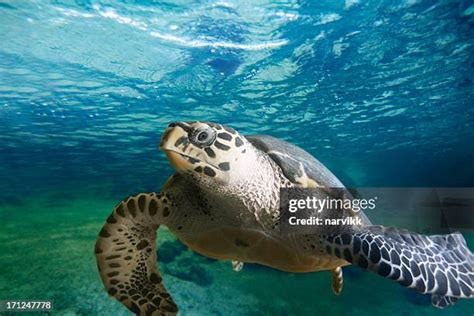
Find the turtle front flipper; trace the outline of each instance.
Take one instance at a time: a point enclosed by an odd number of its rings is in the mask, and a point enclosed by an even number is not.
[[[413,288],[422,293],[432,294],[432,304],[440,308],[454,304],[458,298],[472,298],[474,289],[474,256],[467,247],[464,239],[461,234],[457,233],[447,235],[425,236],[394,228],[387,228],[380,226],[368,226],[354,232],[322,236],[326,252],[385,277],[389,278],[408,288]]]
[[[159,193],[143,193],[128,198],[118,204],[108,218],[100,232],[95,247],[95,253],[101,278],[109,294],[117,299],[134,313],[138,315],[177,315],[178,308],[165,288],[156,266],[157,262],[156,247],[156,231],[169,212],[170,203],[167,197]]]

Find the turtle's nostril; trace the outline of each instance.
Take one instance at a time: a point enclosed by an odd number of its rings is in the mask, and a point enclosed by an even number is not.
[[[169,124],[168,127],[171,128],[177,126],[177,123],[175,122],[173,122]]]

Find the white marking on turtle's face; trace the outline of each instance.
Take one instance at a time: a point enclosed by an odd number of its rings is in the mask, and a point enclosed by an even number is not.
[[[170,124],[164,133],[159,147],[164,150],[170,162],[178,172],[188,175],[199,181],[214,182],[216,181],[222,184],[233,182],[237,178],[241,176],[241,169],[249,149],[249,144],[246,139],[234,130],[216,123],[200,122],[180,122]]]

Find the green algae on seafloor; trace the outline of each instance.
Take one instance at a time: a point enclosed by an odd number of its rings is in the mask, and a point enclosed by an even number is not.
[[[343,293],[338,297],[331,293],[329,273],[294,274],[277,271],[253,264],[246,264],[241,272],[232,271],[230,262],[222,262],[208,259],[194,253],[179,242],[165,229],[160,229],[157,242],[163,246],[163,261],[160,265],[167,286],[181,309],[183,315],[287,315],[307,315],[319,311],[335,315],[355,314],[360,315],[378,314],[391,315],[400,315],[400,306],[410,306],[410,315],[471,315],[473,302],[468,300],[462,301],[455,306],[441,311],[432,307],[426,297],[381,278],[353,267],[345,268],[345,283]],[[37,197],[31,196],[20,204],[5,204],[0,208],[2,256],[0,256],[0,297],[14,299],[37,299],[54,300],[54,311],[61,315],[77,314],[92,315],[126,315],[130,314],[118,303],[108,297],[98,276],[93,250],[96,236],[104,220],[117,201],[96,199],[93,194],[62,200],[50,199],[48,195]],[[470,235],[468,242],[472,245],[474,240]]]

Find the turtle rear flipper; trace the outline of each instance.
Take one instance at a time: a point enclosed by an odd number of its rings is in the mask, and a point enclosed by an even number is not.
[[[244,263],[240,261],[231,261],[233,271],[238,272],[240,272],[242,269],[244,265]]]
[[[441,308],[455,303],[458,298],[472,298],[474,281],[474,256],[467,247],[464,239],[461,234],[457,233],[446,235],[426,236],[394,228],[387,228],[380,226],[367,226],[355,232],[324,236],[324,241],[326,252],[366,269],[393,280],[405,287],[413,288],[422,293],[432,294],[432,304]]]
[[[162,279],[156,267],[157,261],[155,237],[157,228],[163,223],[163,212],[167,211],[167,198],[159,193],[143,193],[126,199],[118,204],[107,220],[99,234],[95,248],[97,263],[101,278],[109,294],[117,299],[134,313],[138,315],[176,315],[178,309],[162,283]]]
[[[342,293],[343,283],[343,272],[342,267],[336,267],[331,271],[332,277],[332,288],[335,295],[340,295],[341,291]]]
[[[431,301],[432,305],[433,305],[441,309],[451,305],[453,305],[457,302],[458,298],[456,297],[445,296],[441,296],[433,293]]]

